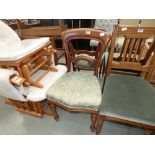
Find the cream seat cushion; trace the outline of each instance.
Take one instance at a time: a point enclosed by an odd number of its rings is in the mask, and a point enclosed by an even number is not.
[[[37,39],[26,39],[21,41],[21,40],[14,30],[13,30],[6,24],[0,20],[0,61],[16,61],[31,53],[32,53],[37,49],[38,49],[47,43],[48,43],[49,39],[48,37],[41,38]]]
[[[22,40],[22,41],[15,44],[10,44],[2,45],[4,46],[0,48],[0,61],[16,61],[24,57],[29,54],[33,53],[33,52],[41,47],[47,43],[48,43],[49,39],[48,37],[43,37],[45,38],[33,39],[28,39]]]
[[[15,100],[22,101],[26,101],[26,97],[25,99],[21,91],[20,91],[21,89],[20,88],[15,86],[11,84],[9,78],[10,80],[10,76],[14,74],[17,75],[18,75],[18,72],[14,70],[8,69],[0,68],[0,96],[7,98],[9,98]]]
[[[21,41],[21,40],[18,35],[17,35],[13,29],[12,29],[6,24],[0,20],[0,49],[6,46],[6,45],[8,46],[22,42]]]

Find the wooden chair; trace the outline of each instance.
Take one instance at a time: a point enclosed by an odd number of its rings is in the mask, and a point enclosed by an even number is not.
[[[56,40],[51,39],[53,40],[50,42],[52,42],[52,46],[55,50],[54,54],[53,52],[54,56],[55,65],[62,64],[62,65],[66,65],[67,61],[66,63],[66,54],[65,50],[63,46],[63,42],[62,45],[62,47],[58,48],[56,45]],[[59,40],[60,42],[60,39]]]
[[[145,129],[150,129],[155,130],[155,90],[152,86],[148,81],[150,79],[153,69],[155,66],[155,53],[154,55],[155,49],[155,29],[150,27],[138,27],[120,26],[116,25],[113,32],[110,53],[108,59],[108,63],[106,69],[106,79],[102,99],[101,105],[99,111],[99,116],[97,122],[96,130],[96,134],[99,134],[103,125],[104,121],[108,120],[113,121],[125,123],[142,127]],[[121,47],[120,59],[115,64],[113,61],[113,57],[115,49],[115,44],[116,40],[120,35],[124,37],[124,41],[122,49]],[[152,43],[144,55],[143,52],[148,38],[154,38]],[[124,76],[121,72],[121,75],[115,72],[114,75],[113,69],[125,70]],[[152,58],[151,63],[147,64],[150,57]],[[135,74],[132,74],[134,70]]]
[[[98,111],[99,106],[101,101],[101,89],[99,81],[97,77],[98,77],[99,71],[99,67],[101,62],[101,58],[108,44],[110,39],[110,35],[107,32],[99,30],[89,29],[84,28],[82,29],[74,29],[68,30],[62,33],[62,38],[64,43],[64,47],[66,51],[67,61],[67,67],[69,72],[59,80],[57,80],[55,84],[51,87],[49,89],[47,93],[48,99],[48,103],[51,107],[51,109],[54,115],[54,119],[58,121],[58,115],[56,109],[58,107],[60,107],[64,109],[69,111],[82,112],[86,112],[91,113],[91,130],[94,131],[95,129],[95,125],[94,123],[97,117]],[[73,54],[73,50],[71,44],[71,40],[73,40],[74,39],[94,39],[99,41],[99,45],[96,56],[96,60],[92,60],[87,57],[82,56],[74,57]],[[80,60],[84,60],[95,63],[94,64],[94,76],[87,72],[70,72],[71,70],[71,65],[72,63],[80,61]],[[78,51],[81,52],[83,51]]]
[[[0,22],[0,33],[1,31],[0,38],[0,67],[5,68],[13,68],[19,72],[20,76],[21,76],[26,79],[25,80],[24,85],[28,86],[31,85],[41,88],[44,87],[38,82],[47,74],[45,74],[41,75],[38,79],[32,80],[32,75],[36,72],[41,68],[47,71],[46,73],[50,71],[52,71],[56,72],[57,70],[53,67],[51,65],[51,56],[54,51],[52,48],[51,43],[48,37],[33,39],[27,39],[21,40],[19,37],[11,28],[1,21]]]

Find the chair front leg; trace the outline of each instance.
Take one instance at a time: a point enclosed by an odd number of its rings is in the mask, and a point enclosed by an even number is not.
[[[149,130],[144,128],[144,134],[147,135],[155,135],[155,130]]]
[[[57,113],[57,107],[53,102],[52,104],[50,101],[49,106],[52,112],[54,119],[54,120],[58,121],[59,119],[59,117]]]
[[[95,130],[97,120],[97,116],[98,114],[91,113],[91,124],[90,128],[93,133]]]
[[[105,120],[103,116],[99,115],[99,117],[97,121],[96,130],[96,134],[98,135],[100,133],[103,126],[103,124]]]

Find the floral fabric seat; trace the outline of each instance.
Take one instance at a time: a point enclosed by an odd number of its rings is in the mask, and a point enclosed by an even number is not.
[[[69,72],[61,78],[54,83],[52,87],[49,88],[47,92],[47,96],[48,100],[52,100],[58,102],[58,103],[62,103],[69,107],[84,108],[92,109],[94,110],[98,110],[101,100],[101,87],[99,81],[96,76],[89,75],[91,74],[87,72]]]

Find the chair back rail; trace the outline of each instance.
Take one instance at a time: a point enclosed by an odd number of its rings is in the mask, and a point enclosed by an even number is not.
[[[94,29],[83,28],[79,29],[73,29],[65,31],[62,34],[62,38],[64,45],[64,47],[66,52],[67,64],[68,70],[69,72],[71,68],[71,64],[78,61],[83,60],[85,60],[89,62],[93,62],[95,64],[94,71],[94,75],[98,76],[99,72],[99,68],[101,63],[101,59],[103,54],[104,53],[109,42],[111,38],[111,37],[108,32],[102,30]],[[82,50],[75,50],[73,46],[72,41],[76,39],[91,39],[99,41],[99,43],[97,47],[96,51]],[[82,56],[79,54],[86,54],[91,56],[95,56],[94,60],[86,56]],[[75,58],[75,54],[80,55],[76,57]]]
[[[150,58],[152,57],[152,61],[153,61],[155,46],[155,28],[151,27],[137,27],[121,25],[115,25],[114,27],[114,31],[113,31],[111,44],[109,58],[108,57],[107,75],[109,75],[111,71],[111,69],[121,69],[138,71],[146,75],[145,78],[148,78],[149,73],[151,66],[152,63],[147,63]],[[114,60],[113,57],[115,50],[115,43],[117,38],[122,36],[124,37],[123,44],[121,48],[117,63],[114,63],[113,60]],[[151,38],[151,43],[150,41]]]

